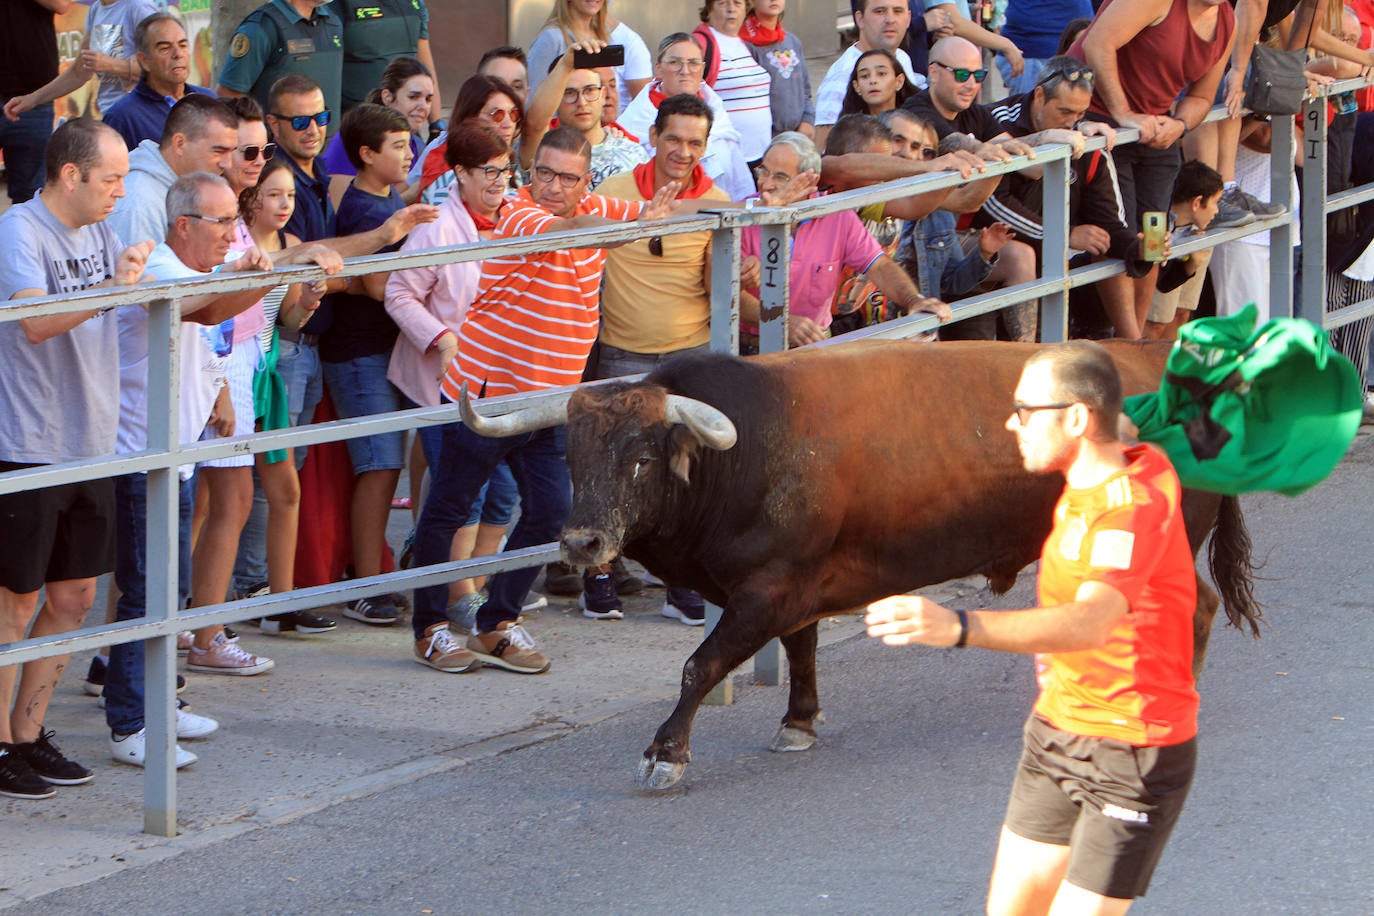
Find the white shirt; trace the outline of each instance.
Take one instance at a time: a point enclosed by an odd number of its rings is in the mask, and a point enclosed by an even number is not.
[[[853,69],[863,51],[859,50],[856,43],[844,52],[831,66],[817,90],[815,105],[817,126],[833,125],[839,118],[843,101],[851,81]],[[925,77],[914,73],[909,55],[901,49],[896,49],[895,55],[902,66],[909,84],[918,89],[925,89],[928,83]]]

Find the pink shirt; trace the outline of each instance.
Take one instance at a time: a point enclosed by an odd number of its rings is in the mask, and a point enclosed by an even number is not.
[[[246,310],[234,317],[233,343],[237,344],[260,334],[266,326],[266,318],[263,307],[263,301],[259,300]],[[245,251],[255,244],[243,220],[239,218],[236,222],[236,236],[230,247],[231,251]]]
[[[852,210],[804,221],[794,230],[789,274],[790,284],[789,314],[809,318],[822,328],[829,327],[832,321],[831,306],[845,266],[864,274],[884,251]],[[741,243],[741,256],[760,256],[763,282],[767,284],[769,276],[769,258],[760,255],[760,228],[755,226],[743,229]],[[756,297],[759,289],[747,290]],[[753,329],[743,322],[740,327]]]

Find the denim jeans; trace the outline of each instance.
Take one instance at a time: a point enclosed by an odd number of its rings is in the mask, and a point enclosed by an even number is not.
[[[464,527],[480,524],[505,526],[509,524],[518,502],[518,489],[507,462],[502,461],[493,472],[491,477],[474,502]],[[415,429],[428,469],[438,469],[443,438],[444,425],[422,425]],[[402,401],[405,408],[412,409],[420,406],[402,395]],[[434,471],[429,473],[432,480]]]
[[[147,524],[147,479],[145,474],[137,473],[115,478],[116,508],[116,553],[115,582],[121,593],[117,606],[116,619],[120,621],[139,619],[146,617]],[[145,664],[144,642],[111,645],[104,689],[106,721],[113,732],[124,735],[136,732],[144,727]],[[194,483],[193,479],[180,483],[177,556],[179,604],[184,605],[190,589],[191,529]]]
[[[464,523],[479,492],[503,459],[508,463],[517,485],[521,502],[521,516],[506,545],[508,551],[555,541],[571,508],[571,484],[565,457],[565,430],[562,426],[504,438],[484,438],[458,423],[444,426],[439,462],[432,469],[429,492],[422,509],[413,544],[414,563],[417,567],[447,562],[453,533]],[[518,618],[527,593],[540,571],[538,565],[497,574],[488,580],[488,599],[478,612],[476,623],[480,632],[488,632],[501,622]],[[415,590],[412,622],[418,639],[430,625],[446,620],[447,586],[443,584]]]
[[[52,131],[54,116],[53,103],[46,103],[23,113],[15,123],[0,117],[0,148],[3,152],[7,187],[11,203],[18,204],[30,200],[43,185],[45,174],[45,150]]]
[[[709,352],[709,344],[656,354],[627,351],[601,343],[595,378],[600,379],[609,379],[650,372],[676,357],[688,354]]]
[[[1011,65],[1004,55],[998,53],[993,60],[1000,73],[1008,95],[1017,95],[1032,92],[1045,66],[1047,59],[1033,58],[1028,57],[1024,58],[1024,68],[1020,76],[1013,77],[1011,73]]]
[[[387,378],[390,351],[382,354],[376,354],[339,362],[322,362],[323,375],[338,415],[341,419],[379,414],[401,410],[402,395]],[[355,476],[371,471],[401,469],[405,463],[405,433],[399,431],[345,440]]]

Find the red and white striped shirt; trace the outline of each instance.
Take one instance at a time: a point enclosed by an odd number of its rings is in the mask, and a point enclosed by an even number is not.
[[[459,352],[442,381],[442,391],[451,402],[459,400],[461,383],[465,380],[473,397],[502,395],[579,383],[597,333],[599,321],[599,290],[605,259],[605,249],[571,249],[495,258],[483,262],[478,293],[459,332]],[[535,205],[527,187],[520,190],[514,203],[505,209],[495,229],[495,239],[526,237],[550,231],[560,218]],[[615,220],[637,219],[645,204],[588,194],[577,204],[576,215],[593,215]]]

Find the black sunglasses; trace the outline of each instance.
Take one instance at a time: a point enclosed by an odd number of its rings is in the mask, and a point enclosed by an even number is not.
[[[935,148],[927,146],[922,146],[919,151],[921,159],[927,161],[934,160],[938,155],[938,150]]]
[[[1039,411],[1050,410],[1060,410],[1073,406],[1073,402],[1065,402],[1036,405],[1027,404],[1014,400],[1013,408],[1021,426],[1026,426],[1032,414]]]
[[[952,67],[941,62],[936,61],[932,61],[932,63],[942,67],[950,72],[956,81],[962,83],[967,81],[970,77],[974,78],[976,82],[982,83],[985,79],[990,71],[986,68],[973,69]]]
[[[1053,83],[1061,80],[1072,85],[1085,84],[1091,86],[1095,78],[1095,74],[1093,70],[1085,66],[1075,67],[1058,68],[1042,72],[1036,84],[1039,87],[1047,88]]]
[[[663,242],[661,236],[653,236],[648,241],[648,249],[651,255],[658,257],[663,257]]]
[[[280,120],[288,122],[293,130],[298,132],[306,130],[312,121],[320,127],[325,127],[330,123],[331,112],[327,109],[313,115],[291,116],[286,116],[274,113],[274,117]]]

